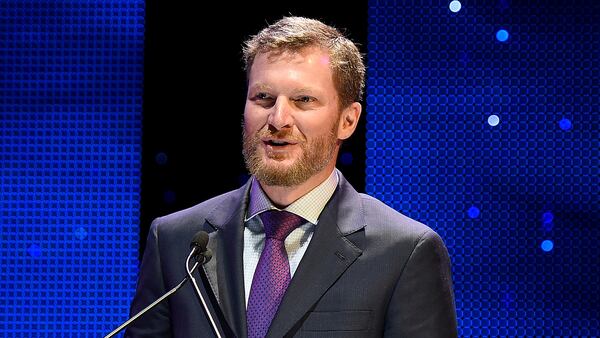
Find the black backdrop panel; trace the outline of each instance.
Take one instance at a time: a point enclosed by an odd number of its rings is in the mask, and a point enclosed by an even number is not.
[[[246,92],[241,50],[243,42],[249,35],[255,34],[266,25],[288,15],[306,16],[318,19],[346,31],[353,40],[361,45],[361,52],[366,53],[367,17],[367,1],[362,1],[349,6],[339,1],[328,2],[318,1],[303,1],[293,5],[260,3],[237,5],[223,2],[202,8],[183,7],[176,2],[149,0],[147,6],[144,95],[140,248],[142,253],[150,222],[156,217],[193,205],[211,197],[238,187],[248,178],[241,154],[241,125]],[[359,191],[364,190],[364,115],[356,133],[344,146],[341,153],[353,160],[345,164],[339,162],[339,167]]]

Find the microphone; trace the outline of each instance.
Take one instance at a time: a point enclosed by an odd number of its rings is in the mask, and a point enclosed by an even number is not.
[[[209,240],[209,234],[203,231],[198,231],[194,236],[190,244],[190,248],[194,251],[191,252],[193,253],[192,257],[200,264],[204,264],[208,262],[212,257],[212,251],[206,248]]]
[[[205,312],[210,321],[213,331],[218,338],[222,338],[216,325],[211,313],[208,308],[201,292],[192,273],[198,264],[206,264],[212,257],[212,252],[206,248],[209,238],[208,233],[201,231],[194,236],[190,245],[192,249],[186,261],[186,267],[187,277],[192,281],[195,291],[203,306]],[[190,270],[190,260],[193,256],[195,263]]]
[[[205,231],[199,231],[194,236],[190,245],[191,249],[192,249],[186,261],[186,268],[187,276],[178,284],[162,296],[136,314],[103,338],[110,338],[114,336],[142,315],[173,294],[183,286],[187,280],[191,279],[194,285],[196,292],[200,299],[206,313],[210,320],[213,329],[218,337],[221,338],[220,334],[201,293],[200,292],[195,280],[191,274],[197,267],[209,261],[212,256],[212,252],[206,247],[208,243],[209,237]],[[189,263],[191,257],[194,257],[195,263],[190,270]]]

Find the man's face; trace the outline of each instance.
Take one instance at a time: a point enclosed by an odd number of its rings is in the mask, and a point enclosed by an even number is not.
[[[247,97],[244,114],[244,124],[243,153],[249,171],[258,178],[260,182],[267,185],[294,186],[304,182],[311,177],[331,168],[335,165],[338,147],[338,129],[340,114],[337,94],[333,81],[328,54],[315,47],[310,47],[295,53],[271,54],[257,54],[250,72]]]

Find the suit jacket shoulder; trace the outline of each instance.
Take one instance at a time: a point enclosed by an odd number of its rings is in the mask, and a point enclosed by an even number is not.
[[[390,207],[381,201],[369,195],[360,193],[360,195],[366,220],[369,226],[381,228],[382,231],[389,231],[398,235],[413,236],[419,237],[428,232],[434,232],[430,227],[407,216]]]

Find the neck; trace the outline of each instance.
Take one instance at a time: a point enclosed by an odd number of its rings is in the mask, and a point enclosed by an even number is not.
[[[280,208],[284,208],[309,192],[327,179],[331,174],[335,167],[335,163],[332,163],[323,170],[310,178],[306,181],[296,186],[285,186],[265,185],[259,181],[262,188],[265,193],[276,207]]]

